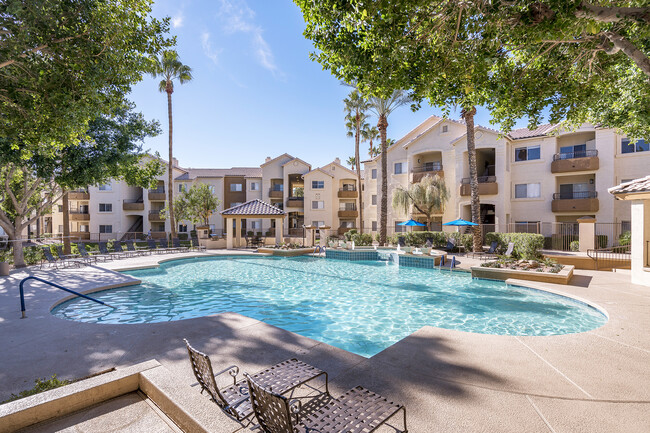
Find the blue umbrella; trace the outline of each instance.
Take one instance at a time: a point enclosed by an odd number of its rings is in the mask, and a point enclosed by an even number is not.
[[[400,223],[398,223],[398,225],[405,226],[426,226],[426,224],[420,223],[412,219],[408,219],[410,220]]]
[[[449,226],[478,226],[478,224],[459,218],[459,219],[445,223],[442,225]]]

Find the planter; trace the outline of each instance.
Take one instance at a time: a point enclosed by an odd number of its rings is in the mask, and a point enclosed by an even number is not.
[[[315,248],[311,247],[311,248],[287,249],[265,248],[258,248],[257,252],[265,254],[271,254],[275,256],[292,257],[313,253]]]
[[[9,275],[10,265],[9,263],[4,262],[0,262],[0,276],[7,276]]]
[[[561,284],[568,284],[573,275],[574,266],[565,266],[560,272],[556,273],[519,270],[483,267],[471,267],[472,277],[504,281],[511,278],[516,279]]]

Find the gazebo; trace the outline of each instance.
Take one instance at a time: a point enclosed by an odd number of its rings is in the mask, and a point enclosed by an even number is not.
[[[227,248],[231,249],[234,247],[241,247],[241,243],[242,219],[275,219],[275,229],[276,243],[281,244],[283,236],[283,221],[287,214],[281,209],[259,199],[254,199],[222,211],[219,213],[226,218],[227,242]],[[233,219],[235,221],[234,240],[233,237]]]

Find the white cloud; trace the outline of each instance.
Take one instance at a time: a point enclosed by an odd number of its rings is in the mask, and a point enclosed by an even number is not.
[[[184,16],[182,12],[179,12],[176,16],[171,17],[171,23],[173,28],[179,28],[183,26],[184,20]]]
[[[247,4],[244,0],[221,0],[221,7],[218,15],[223,18],[224,30],[228,33],[242,33],[250,35],[253,53],[260,65],[271,72],[277,77],[282,77],[283,73],[279,69],[275,62],[273,53],[269,45],[263,37],[263,29],[255,23],[255,13]]]
[[[219,50],[213,49],[210,40],[210,32],[203,32],[201,35],[201,40],[202,48],[204,53],[214,64],[218,64],[218,58]]]

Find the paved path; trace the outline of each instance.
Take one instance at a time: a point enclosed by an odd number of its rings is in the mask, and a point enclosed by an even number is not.
[[[329,372],[334,396],[358,383],[407,405],[410,432],[649,432],[650,425],[650,288],[631,285],[626,274],[577,270],[571,286],[537,285],[591,301],[603,307],[611,318],[605,326],[587,333],[544,337],[518,337],[482,335],[430,327],[425,327],[369,359],[234,313],[166,323],[122,325],[80,323],[59,319],[48,313],[53,304],[66,294],[35,282],[26,290],[28,319],[20,320],[17,281],[31,274],[54,278],[70,288],[84,291],[110,284],[128,284],[132,278],[99,266],[57,271],[24,270],[0,280],[0,399],[32,386],[34,378],[57,374],[63,378],[76,378],[114,366],[121,367],[154,358],[189,385],[195,381],[190,370],[182,337],[209,354],[217,366],[237,362],[244,371],[254,371],[290,357],[298,357]],[[188,257],[178,254],[129,259],[129,266],[147,265],[161,258]],[[106,268],[124,266],[127,260],[110,263]]]

